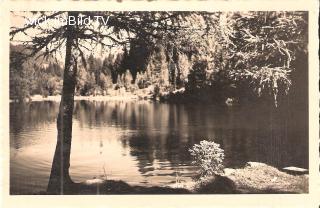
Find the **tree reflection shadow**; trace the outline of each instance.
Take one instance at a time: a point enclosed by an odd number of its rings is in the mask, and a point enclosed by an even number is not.
[[[131,133],[120,136],[122,148],[128,149],[131,156],[137,163],[138,170],[143,176],[150,177],[158,170],[168,170],[164,174],[172,175],[177,167],[190,166],[190,156],[188,150],[194,144],[204,139],[210,139],[220,144],[226,153],[225,163],[226,167],[238,167],[249,161],[261,161],[280,168],[286,165],[295,165],[308,168],[308,142],[304,139],[309,136],[306,121],[307,115],[305,111],[295,111],[291,108],[283,109],[274,109],[270,106],[256,108],[252,107],[224,108],[206,104],[199,105],[177,104],[168,104],[145,101],[125,102],[120,101],[106,102],[75,101],[74,118],[77,122],[79,128],[96,128],[95,131],[112,126],[120,132],[128,131]],[[38,127],[45,122],[54,122],[58,106],[50,101],[20,105],[10,104],[10,132],[15,139],[10,140],[16,149],[23,144],[18,135],[22,129]],[[302,151],[296,152],[296,146],[300,146]],[[58,143],[56,148],[61,148]]]

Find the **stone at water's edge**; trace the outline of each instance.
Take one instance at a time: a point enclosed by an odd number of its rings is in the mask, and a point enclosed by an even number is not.
[[[92,180],[87,180],[83,183],[87,185],[97,184],[101,184],[105,181],[101,179],[90,179]]]
[[[289,174],[297,175],[308,174],[309,170],[308,172],[308,169],[306,169],[290,166],[292,167],[286,167],[282,169],[283,171]]]
[[[224,171],[224,175],[227,176],[231,175],[237,170],[230,168],[225,168]]]
[[[309,173],[308,169],[304,169],[302,168],[290,166],[291,167],[288,167],[282,168],[282,171],[288,173],[288,174],[297,175],[307,174]],[[249,167],[255,167],[268,166],[268,165],[263,163],[257,162],[247,162],[246,166]]]
[[[267,166],[267,164],[258,162],[247,162],[246,166],[250,167],[254,167]]]

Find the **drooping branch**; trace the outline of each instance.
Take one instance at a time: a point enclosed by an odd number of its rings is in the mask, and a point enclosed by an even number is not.
[[[11,38],[9,39],[12,40],[13,40],[14,36],[21,32],[25,34],[27,34],[27,32],[26,31],[32,28],[36,28],[37,27],[42,23],[48,20],[53,19],[62,14],[66,12],[62,11],[59,11],[47,16],[44,12],[42,12],[42,16],[39,17],[37,23],[38,24],[29,24],[26,26],[19,28],[15,27],[11,27],[11,30],[9,34]],[[25,17],[26,19],[28,18],[26,17]],[[45,17],[47,18],[44,18]]]

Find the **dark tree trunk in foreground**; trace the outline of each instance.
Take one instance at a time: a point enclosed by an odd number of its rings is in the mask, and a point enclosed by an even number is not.
[[[57,143],[53,160],[51,172],[48,185],[47,192],[51,194],[63,194],[66,189],[69,185],[73,183],[71,179],[69,174],[70,160],[71,146],[72,136],[72,122],[74,103],[74,95],[76,82],[77,66],[77,57],[74,53],[76,44],[77,44],[77,39],[75,30],[75,26],[69,25],[66,31],[66,44],[65,65],[63,83],[63,87],[61,99],[57,121],[57,129],[58,133],[57,138]],[[68,15],[77,16],[77,13],[73,12],[69,12]]]

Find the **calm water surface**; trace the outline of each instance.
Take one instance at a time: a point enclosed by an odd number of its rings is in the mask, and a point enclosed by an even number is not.
[[[239,167],[250,161],[263,162],[280,168],[286,166],[296,166],[308,168],[308,145],[307,118],[304,111],[275,110],[271,107],[258,108],[238,107],[229,108],[210,105],[197,105],[167,104],[144,101],[127,102],[123,101],[102,102],[86,101],[77,101],[75,104],[70,174],[72,179],[77,182],[95,178],[102,178],[122,180],[131,184],[148,185],[169,185],[175,183],[177,176],[183,181],[191,180],[197,169],[191,165],[188,148],[204,139],[209,139],[221,144],[226,153],[225,166],[230,167]],[[10,188],[11,194],[31,194],[46,190],[56,143],[56,120],[59,104],[55,102],[34,102],[26,104],[10,103]]]

